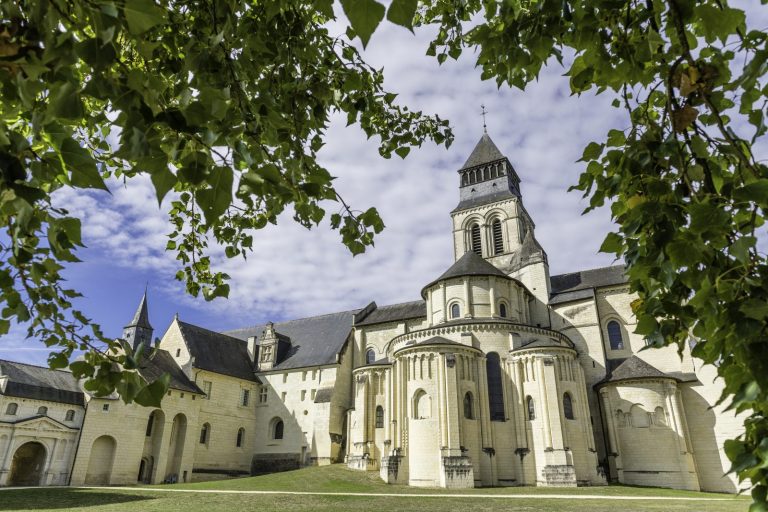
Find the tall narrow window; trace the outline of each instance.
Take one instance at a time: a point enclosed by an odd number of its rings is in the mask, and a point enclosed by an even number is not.
[[[500,219],[495,219],[492,223],[492,231],[493,241],[494,255],[499,255],[504,252],[504,248],[502,232],[502,225]]]
[[[464,397],[463,403],[464,415],[465,419],[474,419],[473,406],[473,398],[471,392],[467,392]]]
[[[210,400],[211,396],[212,388],[212,382],[208,381],[203,381],[203,390],[205,394],[205,399],[206,399]]]
[[[530,421],[535,420],[535,405],[533,400],[531,396],[527,396],[526,400],[528,420]]]
[[[507,307],[505,303],[500,303],[499,306],[499,316],[502,318],[506,318],[507,316]]]
[[[573,405],[571,396],[569,393],[565,393],[563,397],[563,413],[565,418],[570,420],[574,420]]]
[[[490,417],[491,421],[505,421],[505,416],[500,359],[499,355],[494,352],[489,352],[486,357],[487,382],[488,388]]]
[[[618,322],[612,320],[607,323],[607,328],[609,340],[611,350],[622,350],[624,347],[624,343],[621,328]]]
[[[200,433],[199,444],[208,444],[210,429],[210,425],[206,422],[202,427]]]
[[[378,406],[376,407],[375,416],[375,428],[383,428],[384,424],[384,412],[382,406]]]
[[[273,439],[278,440],[283,439],[284,431],[284,426],[283,421],[278,419],[274,424],[273,429]]]
[[[248,389],[244,389],[242,390],[241,399],[241,405],[245,407],[249,405],[249,397],[250,393]]]
[[[145,432],[146,437],[150,437],[152,435],[153,427],[155,419],[155,412],[153,411],[149,416],[147,423],[146,430],[146,434]]]
[[[454,303],[450,308],[450,314],[452,319],[456,319],[460,318],[461,315],[460,310],[460,306],[458,303]]]
[[[479,224],[473,224],[470,229],[471,245],[471,250],[482,257],[481,238],[481,233]]]
[[[366,364],[372,364],[375,360],[375,351],[372,349],[368,349],[366,352]]]
[[[236,447],[241,447],[243,446],[244,438],[245,431],[243,427],[238,430],[236,441]]]

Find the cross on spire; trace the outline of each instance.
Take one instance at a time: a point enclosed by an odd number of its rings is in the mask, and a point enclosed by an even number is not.
[[[481,114],[483,117],[483,125],[484,133],[487,133],[486,117],[487,111],[484,105],[485,104],[481,104]]]

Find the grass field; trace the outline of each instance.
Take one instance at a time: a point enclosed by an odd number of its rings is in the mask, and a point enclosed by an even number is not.
[[[744,497],[663,489],[616,486],[568,489],[535,488],[529,487],[458,490],[428,489],[385,485],[376,474],[351,471],[341,465],[301,470],[264,476],[214,482],[135,488],[65,489],[37,488],[0,491],[0,511],[21,510],[79,510],[89,512],[127,512],[150,511],[166,512],[229,511],[359,511],[363,512],[444,511],[458,511],[465,512],[506,510],[532,512],[560,511],[565,512],[693,511],[710,512],[745,512],[750,502]],[[371,493],[392,494],[396,496],[337,496],[278,494],[247,494],[248,491],[314,492],[323,493]],[[581,499],[577,496],[610,496],[615,499]],[[551,495],[568,495],[574,498],[556,499]],[[414,494],[428,494],[437,496],[410,496]],[[695,500],[680,500],[674,498],[695,498]]]

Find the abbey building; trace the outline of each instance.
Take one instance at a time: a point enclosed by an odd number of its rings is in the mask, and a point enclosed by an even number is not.
[[[116,397],[91,397],[69,373],[0,360],[0,485],[96,485],[193,481],[261,473],[316,464],[343,463],[356,470],[377,472],[385,482],[436,487],[601,485],[609,482],[735,493],[737,486],[722,448],[723,441],[740,433],[741,419],[714,406],[722,388],[715,371],[674,348],[644,350],[644,339],[635,334],[629,289],[622,266],[550,276],[546,250],[536,240],[534,223],[525,208],[519,178],[513,166],[485,133],[459,172],[459,204],[451,213],[455,263],[441,275],[425,283],[418,301],[379,307],[374,302],[354,310],[218,333],[175,318],[142,364],[141,373],[150,380],[167,372],[172,384],[159,410],[124,404]],[[122,337],[133,344],[154,339],[145,296]]]

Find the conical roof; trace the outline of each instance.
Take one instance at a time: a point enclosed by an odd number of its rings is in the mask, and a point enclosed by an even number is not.
[[[478,142],[467,160],[464,164],[461,169],[473,167],[490,162],[505,158],[487,133],[484,133]]]
[[[134,316],[132,321],[125,327],[142,327],[151,329],[152,328],[149,322],[148,316],[147,295],[146,289],[139,306]]]
[[[460,258],[439,277],[423,288],[422,293],[424,297],[424,290],[441,281],[457,277],[470,276],[495,276],[507,278],[509,277],[496,267],[472,251],[468,251]]]
[[[680,380],[675,377],[669,375],[659,370],[643,360],[636,355],[632,355],[612,371],[609,377],[604,380],[601,384],[620,381],[636,379],[663,379]]]

